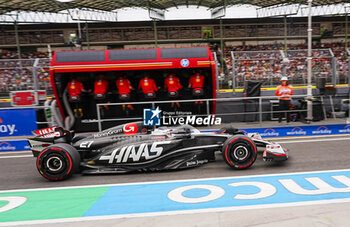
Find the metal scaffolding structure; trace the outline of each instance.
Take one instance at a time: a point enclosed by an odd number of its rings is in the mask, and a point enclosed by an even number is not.
[[[0,19],[3,23],[7,22],[11,22],[15,24],[18,52],[20,58],[20,45],[18,37],[18,28],[17,26],[19,22],[34,22],[47,20],[46,22],[52,22],[53,14],[63,14],[68,12],[72,20],[77,20],[79,29],[79,38],[81,39],[80,21],[88,21],[94,19],[99,20],[103,19],[116,21],[116,17],[115,10],[126,7],[138,7],[150,9],[159,9],[164,10],[171,7],[177,7],[180,5],[194,5],[207,7],[215,12],[215,9],[226,6],[248,4],[260,7],[257,11],[258,16],[281,16],[296,15],[300,12],[308,17],[308,55],[307,59],[308,67],[307,79],[308,83],[308,87],[307,91],[308,97],[308,120],[312,121],[312,102],[311,104],[312,95],[312,16],[318,13],[330,12],[330,14],[338,14],[343,13],[347,15],[347,0],[332,0],[328,1],[322,0],[294,0],[290,1],[282,0],[254,0],[250,1],[238,0],[171,0],[155,0],[151,1],[147,0],[132,1],[122,0],[73,0],[69,2],[61,2],[54,0],[31,0],[21,1],[18,0],[14,1],[4,1],[0,2]],[[222,38],[223,36],[222,22],[220,18],[221,56],[223,56],[223,49],[224,43]],[[40,16],[35,12],[43,12]],[[156,33],[156,23],[154,23],[154,29]],[[89,13],[82,14],[81,11]],[[101,18],[95,16],[100,14]],[[24,19],[22,15],[27,15]],[[157,46],[157,36],[155,41]],[[223,60],[221,60],[222,66],[223,68]],[[25,14],[22,12],[30,12]]]
[[[49,12],[27,11],[13,11],[0,15],[0,19],[1,23],[60,23],[70,23],[75,22],[79,20],[82,21],[96,21],[113,22],[117,22],[117,12],[112,12],[89,9],[71,9],[65,10],[58,12]]]

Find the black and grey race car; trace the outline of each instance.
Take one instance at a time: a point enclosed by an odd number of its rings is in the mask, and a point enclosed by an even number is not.
[[[288,152],[278,144],[264,140],[256,133],[246,135],[242,132],[232,127],[224,127],[217,132],[207,133],[202,133],[197,129],[189,125],[168,128],[166,127],[152,128],[143,126],[141,122],[120,125],[94,134],[74,136],[74,133],[60,128],[41,129],[36,137],[28,139],[33,155],[37,157],[36,166],[41,175],[51,181],[59,181],[69,178],[72,174],[80,172],[84,174],[117,173],[123,173],[135,171],[154,171],[184,169],[198,166],[215,160],[215,151],[221,151],[223,158],[227,165],[234,169],[246,169],[253,165],[257,157],[257,147],[264,147],[263,160],[268,161],[284,161],[288,159]]]

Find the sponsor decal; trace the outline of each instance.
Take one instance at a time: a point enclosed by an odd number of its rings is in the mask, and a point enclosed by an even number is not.
[[[51,132],[53,133],[44,134],[39,137],[43,138],[47,138],[60,137],[61,135],[61,133],[59,132]]]
[[[326,125],[328,126],[320,125],[314,125],[291,127],[287,127],[265,128],[252,128],[240,129],[240,131],[242,131],[247,134],[248,133],[259,133],[261,136],[266,137],[272,137],[301,136],[323,135],[336,134],[346,134],[350,133],[350,124],[335,124],[331,125]]]
[[[9,142],[0,142],[0,151],[15,151],[16,149],[16,147],[11,145]]]
[[[4,205],[6,206],[0,207],[0,213],[2,213],[16,208],[23,205],[27,200],[27,198],[26,197],[18,196],[9,196],[5,197],[0,197],[0,201],[4,201],[8,204]]]
[[[156,140],[160,140],[168,138],[165,136],[153,136],[152,139]]]
[[[348,186],[344,188],[333,187],[325,181],[317,177],[309,178],[304,179],[315,187],[315,189],[304,188],[292,179],[279,179],[278,181],[280,185],[278,185],[260,181],[246,181],[230,183],[225,187],[218,186],[209,184],[203,185],[194,185],[184,186],[174,189],[168,193],[168,198],[173,201],[179,203],[203,203],[217,200],[225,195],[225,191],[230,191],[227,187],[231,187],[235,188],[239,187],[244,186],[252,188],[256,188],[258,192],[254,193],[241,193],[236,194],[233,198],[235,200],[258,200],[267,198],[272,197],[278,192],[278,188],[283,187],[291,193],[295,195],[302,195],[307,196],[327,194],[334,193],[350,193],[350,180],[347,176],[342,175],[332,176],[332,178],[342,184]],[[207,190],[209,194],[200,197],[184,196],[185,192],[193,189],[202,189]]]
[[[210,115],[205,117],[201,117],[194,115],[193,116],[191,112],[175,111],[177,112],[163,112],[158,107],[155,109],[144,109],[143,124],[146,126],[157,126],[164,125],[162,126],[181,125],[220,125],[222,121],[221,117],[217,117],[214,115]]]
[[[135,145],[125,146],[121,148],[118,148],[114,150],[108,155],[104,155],[100,156],[99,160],[104,161],[102,160],[107,160],[109,164],[116,163],[126,163],[130,158],[134,162],[153,159],[160,156],[162,153],[164,148],[160,145],[163,145],[171,143],[171,141],[162,141],[158,142],[155,142],[151,144],[143,143],[139,145]]]
[[[33,224],[31,225],[71,222],[73,217],[76,221],[86,221],[116,218],[139,217],[154,215],[161,215],[190,214],[202,212],[216,212],[253,209],[264,209],[280,207],[301,206],[320,204],[344,203],[350,201],[350,169],[342,170],[276,174],[249,176],[181,180],[169,181],[91,186],[67,187],[47,189],[15,190],[0,192],[0,225],[7,226]],[[71,201],[75,201],[74,206]]]
[[[261,136],[279,136],[279,132],[276,132],[276,130],[272,128],[267,128],[267,130],[266,128],[262,134],[261,132]]]
[[[123,129],[119,129],[121,128],[117,129],[116,129],[105,131],[98,133],[94,134],[94,138],[104,137],[112,135],[119,134],[123,132]]]
[[[192,166],[202,165],[203,164],[208,163],[208,160],[206,159],[202,160],[198,160],[186,162],[186,165],[187,167]]]
[[[298,203],[300,206],[305,205],[318,204],[322,203],[327,204],[334,202],[343,202],[350,201],[350,170],[343,171],[327,171],[321,172],[277,174],[270,175],[239,177],[203,179],[196,179],[183,181],[151,183],[136,185],[126,185],[114,186],[91,207],[85,214],[85,216],[109,215],[124,214],[141,214],[157,212],[193,213],[213,209],[217,212],[227,210],[264,209],[262,208],[282,207]]]
[[[345,124],[344,129],[339,129],[339,132],[342,133],[350,133],[350,125],[346,125]]]
[[[33,132],[34,134],[38,135],[42,135],[55,132],[55,130],[56,126],[52,126],[54,127],[44,128],[46,129],[40,129]]]
[[[94,141],[84,141],[80,144],[80,148],[90,148]]]
[[[10,136],[11,136],[16,132],[18,131],[15,124],[5,124],[3,120],[0,117],[0,133],[7,134]]]
[[[37,129],[36,120],[36,114],[35,109],[7,109],[5,110],[0,110],[0,137],[15,136],[17,136],[32,135],[32,131]]]
[[[317,130],[312,131],[312,134],[331,134],[332,132],[332,130],[330,130],[325,126],[319,126],[317,129]]]
[[[190,63],[191,62],[187,59],[182,59],[180,62],[181,66],[184,67],[188,67]]]
[[[307,132],[305,131],[300,127],[294,127],[291,131],[287,132],[287,135],[306,135]]]
[[[28,142],[25,140],[16,140],[12,141],[1,141],[0,144],[0,152],[4,152],[19,151],[30,150],[30,148]]]
[[[240,131],[247,135],[248,133],[246,130],[240,129]]]
[[[137,124],[133,123],[129,123],[131,124],[127,124],[123,126],[123,130],[124,134],[129,135],[133,135],[137,133],[138,129]]]

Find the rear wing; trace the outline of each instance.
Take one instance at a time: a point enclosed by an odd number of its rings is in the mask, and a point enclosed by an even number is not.
[[[49,138],[60,137],[67,134],[68,133],[72,133],[68,131],[63,129],[64,128],[60,127],[53,126],[48,128],[36,130],[32,132],[35,137],[38,138]]]

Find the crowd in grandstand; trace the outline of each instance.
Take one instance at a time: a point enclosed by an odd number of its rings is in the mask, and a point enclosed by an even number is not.
[[[285,64],[286,72],[292,83],[305,83],[307,72],[307,44],[289,44],[287,47],[287,53],[281,53],[284,49],[284,44],[274,43],[276,44],[264,45],[253,45],[231,46],[226,46],[224,50],[225,54],[225,62],[229,70],[231,69],[232,65],[231,51],[234,51],[235,74],[238,82],[242,82],[245,80],[258,80],[263,82],[266,84],[276,84],[283,73],[283,54],[289,59],[289,63]],[[313,45],[313,53],[312,65],[313,75],[316,77],[326,77],[329,82],[331,81],[332,73],[332,67],[335,67],[339,78],[338,82],[345,83],[347,76],[347,63],[345,49],[345,44],[341,42],[337,42],[335,43],[321,43]],[[337,59],[333,63],[331,51]],[[231,78],[231,72],[230,70],[227,78]]]
[[[231,51],[234,51],[234,55],[235,59],[234,63],[236,79],[239,85],[243,85],[244,80],[258,80],[263,82],[267,85],[273,85],[279,82],[279,78],[283,75],[283,68],[286,67],[286,72],[292,84],[300,84],[305,83],[307,72],[307,44],[288,44],[286,56],[289,60],[289,64],[284,64],[283,59],[284,44],[278,43],[274,44],[252,45],[226,46],[224,49],[224,60],[228,70],[225,78],[227,83],[232,77],[232,64]],[[33,66],[35,58],[48,58],[48,53],[40,52],[26,52],[21,54],[21,61],[18,61],[19,57],[17,51],[3,50],[0,54],[0,92],[5,92],[13,90],[33,89]],[[332,76],[332,67],[335,67],[338,77],[338,82],[342,83],[346,83],[347,79],[347,69],[348,67],[344,42],[334,42],[332,43],[319,43],[313,45],[313,53],[312,68],[314,77],[326,77],[329,83]],[[38,69],[39,83],[40,89],[45,89],[50,88],[48,66]],[[333,63],[331,51],[337,59]]]
[[[37,52],[28,52],[21,54],[21,61],[17,60],[19,59],[18,53],[15,51],[3,50],[0,54],[0,92],[6,92],[14,90],[22,90],[33,89],[33,66],[35,58],[47,58],[49,53]],[[48,66],[44,68],[38,68],[38,75],[39,89],[48,89],[50,86],[49,79]]]

